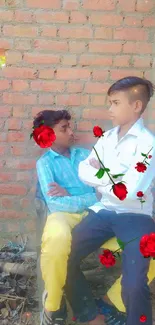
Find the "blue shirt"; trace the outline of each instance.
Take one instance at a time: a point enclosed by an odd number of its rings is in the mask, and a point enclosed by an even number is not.
[[[78,213],[84,211],[84,210],[97,202],[97,198],[95,192],[93,188],[85,184],[79,179],[78,172],[79,163],[87,158],[90,152],[88,150],[81,148],[72,148],[70,158],[64,156],[59,154],[51,149],[42,156],[37,162],[36,168],[37,168],[38,179],[40,184],[41,190],[50,212],[62,211],[74,213]],[[49,187],[48,185],[53,182],[59,183],[58,184],[67,190],[71,196],[58,197],[54,197],[48,196]]]

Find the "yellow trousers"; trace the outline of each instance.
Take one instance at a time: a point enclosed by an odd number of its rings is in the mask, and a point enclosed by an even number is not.
[[[71,231],[88,213],[77,214],[62,212],[57,212],[48,216],[44,229],[42,237],[41,254],[41,269],[42,275],[45,285],[45,289],[48,294],[45,304],[45,308],[50,311],[57,311],[60,307],[61,301],[63,293],[63,288],[65,284],[67,273],[67,267],[68,259],[71,249]],[[110,289],[107,294],[112,303],[121,311],[126,311],[121,297],[121,276],[114,284]],[[101,247],[110,249],[111,251],[115,251],[118,247],[117,243],[116,238],[112,238]],[[150,266],[148,274],[149,283],[154,279],[155,275],[155,260],[151,260]]]

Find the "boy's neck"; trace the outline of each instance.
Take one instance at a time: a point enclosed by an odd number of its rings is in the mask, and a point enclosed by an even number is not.
[[[68,157],[70,157],[70,149],[68,148],[61,147],[55,146],[54,143],[51,149],[61,155]]]
[[[126,136],[125,135],[130,129],[137,121],[138,119],[137,120],[130,122],[121,126],[120,127],[118,133],[118,139],[119,141],[122,137]]]

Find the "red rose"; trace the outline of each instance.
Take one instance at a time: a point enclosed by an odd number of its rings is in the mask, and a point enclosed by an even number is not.
[[[135,168],[135,170],[136,168],[138,172],[140,172],[144,173],[144,170],[145,172],[147,168],[145,164],[141,162],[138,162]]]
[[[56,139],[56,136],[52,128],[49,127],[44,125],[42,125],[37,128],[34,129],[33,134],[32,134],[35,141],[41,148],[47,148],[51,147],[53,143]]]
[[[140,318],[140,322],[146,322],[147,318],[145,315],[141,315]]]
[[[144,194],[142,191],[138,191],[137,193],[137,197],[141,198],[142,196],[143,198]]]
[[[152,157],[152,155],[149,155],[148,158],[151,159]]]
[[[145,235],[141,238],[140,243],[140,251],[144,257],[151,257],[155,258],[155,233],[151,233],[150,235]]]
[[[126,197],[128,192],[125,184],[124,184],[120,182],[121,183],[116,183],[116,184],[112,186],[114,194],[121,200],[124,200]]]
[[[107,249],[103,251],[103,254],[99,255],[100,263],[104,265],[106,266],[104,267],[108,267],[107,268],[112,266],[115,265],[116,261],[115,257],[111,251]]]
[[[98,126],[94,126],[93,131],[95,137],[101,137],[103,135],[104,131],[102,130],[103,129]]]

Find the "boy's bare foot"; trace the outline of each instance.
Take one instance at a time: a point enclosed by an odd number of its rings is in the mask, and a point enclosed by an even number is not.
[[[106,325],[105,321],[105,317],[102,315],[97,315],[95,319],[89,322],[89,325]]]

